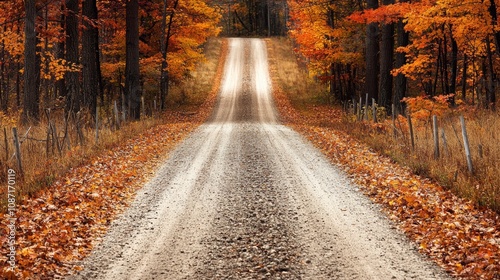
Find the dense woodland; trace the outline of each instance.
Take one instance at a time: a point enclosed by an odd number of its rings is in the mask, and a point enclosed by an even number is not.
[[[165,109],[169,86],[183,79],[203,57],[202,47],[207,38],[221,34],[229,36],[275,36],[290,35],[311,74],[329,85],[330,100],[347,101],[368,93],[379,105],[389,108],[393,104],[402,109],[401,99],[413,95],[446,96],[452,105],[463,102],[494,109],[498,84],[496,74],[499,70],[500,34],[497,24],[498,5],[493,1],[433,1],[383,0],[379,1],[253,0],[238,1],[202,0],[109,1],[103,0],[13,0],[0,2],[0,109],[8,119],[20,119],[24,122],[38,121],[45,108],[64,108],[65,112],[78,112],[83,108],[94,116],[97,106],[117,102],[130,119],[138,119],[141,96],[150,104],[156,103],[160,109]]]
[[[396,108],[401,108],[401,100],[408,96],[421,95],[429,97],[446,96],[451,105],[464,102],[494,109],[498,85],[497,74],[499,70],[500,36],[497,20],[498,16],[498,4],[494,0],[488,1],[425,0],[421,1],[393,0],[337,1],[291,0],[289,4],[290,8],[290,34],[298,45],[297,50],[307,61],[311,71],[320,78],[329,83],[331,96],[343,101],[368,93],[370,99],[374,98],[379,105],[389,108],[394,104]]]
[[[0,107],[6,118],[15,119],[22,110],[21,122],[38,122],[44,109],[63,109],[68,114],[83,111],[95,115],[97,107],[111,104],[116,100],[129,119],[138,119],[140,115],[141,96],[150,104],[154,100],[158,107],[164,108],[169,85],[183,79],[203,57],[202,45],[209,37],[218,35],[220,14],[203,0],[148,1],[44,0],[0,1]]]

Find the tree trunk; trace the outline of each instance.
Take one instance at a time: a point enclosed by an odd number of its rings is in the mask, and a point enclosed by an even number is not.
[[[97,22],[98,14],[96,3],[96,0],[84,0],[82,6],[82,13],[84,18],[83,23],[84,27],[82,37],[82,82],[84,106],[88,108],[94,117],[96,113],[97,99],[100,90],[99,83],[100,85],[99,76],[99,53],[98,30],[96,26]]]
[[[136,120],[140,119],[140,82],[139,59],[139,7],[138,0],[129,0],[126,4],[126,58],[125,81],[126,109],[129,109],[129,113],[131,118]]]
[[[487,54],[489,74],[488,77],[488,90],[489,92],[488,97],[488,101],[487,101],[490,105],[492,110],[495,110],[496,102],[495,84],[496,80],[496,76],[494,72],[493,63],[492,52],[491,47],[490,38],[487,38]],[[492,27],[496,30],[498,23],[497,8],[494,0],[490,0],[489,12],[492,18]],[[500,32],[495,30],[494,35],[494,39],[496,48],[496,53],[499,54],[500,52]]]
[[[79,5],[78,0],[66,0],[66,8],[69,10],[66,18],[66,59],[71,65],[79,65],[79,40],[78,23]],[[66,111],[75,113],[80,111],[81,103],[81,99],[79,81],[79,72],[70,71],[65,74],[65,81],[67,89]]]
[[[174,16],[179,2],[179,0],[175,0],[174,4],[173,9],[170,15],[168,25],[167,22],[167,1],[163,0],[163,4],[162,25],[162,39],[161,44],[162,62],[161,69],[160,92],[161,110],[166,110],[166,99],[168,95],[169,76],[168,69],[167,55],[169,44],[169,40],[171,36],[172,25]]]
[[[381,27],[380,55],[380,72],[379,91],[379,95],[378,102],[381,107],[389,108],[392,103],[392,97],[393,77],[391,73],[393,68],[394,56],[394,23],[388,24],[382,24]],[[382,4],[387,5],[394,4],[394,0],[384,0]]]
[[[168,83],[167,60],[166,62],[167,56],[167,51],[166,47],[168,38],[166,37],[167,19],[167,0],[163,0],[162,19],[162,30],[161,49],[162,59],[160,75],[160,109],[163,111],[166,107],[166,99],[168,92]]]
[[[465,103],[467,101],[466,98],[467,80],[467,66],[468,68],[467,61],[467,56],[468,55],[464,54],[463,61],[462,82],[462,99]]]
[[[40,73],[40,59],[36,53],[37,47],[37,35],[35,22],[37,17],[37,14],[35,0],[25,0],[25,42],[24,59],[25,63],[24,68],[24,90],[22,122],[25,123],[34,122],[38,122],[40,118],[39,113],[39,95]]]
[[[65,81],[65,79],[61,79],[57,81],[56,82],[56,98],[60,97],[66,97],[67,95],[67,91]],[[59,59],[65,59],[65,42],[66,41],[62,40],[56,44],[57,47],[56,56]],[[60,26],[63,31],[60,36],[64,36],[64,30],[66,30],[65,24],[66,18],[64,14],[65,6],[65,2],[61,3],[61,9],[62,13],[60,20]]]
[[[449,94],[454,94],[454,95],[450,100],[450,104],[455,105],[456,84],[457,80],[458,66],[458,46],[456,41],[452,35],[451,37],[451,43],[452,49],[451,47],[452,52],[451,57],[451,70],[450,81]]]
[[[393,103],[395,106],[396,110],[400,110],[400,112],[404,111],[401,101],[406,96],[407,84],[407,78],[402,74],[398,74],[395,78],[395,90],[393,98]],[[409,33],[404,30],[405,24],[402,19],[397,22],[397,47],[406,47],[409,43]],[[406,54],[397,51],[395,61],[395,68],[399,68],[406,64]],[[399,1],[402,2],[406,2],[409,0]]]
[[[487,108],[489,108],[493,110],[495,109],[496,102],[495,83],[495,74],[493,66],[493,61],[490,38],[489,37],[486,39],[487,57],[487,73],[485,73],[487,76],[487,94],[486,92],[487,97],[486,104]]]
[[[490,4],[489,11],[490,15],[492,18],[492,24],[493,28],[497,27],[498,21],[497,9],[496,5],[495,0],[490,0]],[[494,33],[494,37],[496,48],[496,53],[499,54],[500,54],[500,33],[499,31],[495,31]]]
[[[379,45],[378,38],[379,28],[377,23],[372,23],[367,25],[366,32],[366,38],[365,42],[366,46],[366,74],[365,89],[368,94],[370,99],[374,98],[378,101],[378,84],[379,62],[378,53],[379,55]],[[367,0],[367,9],[374,9],[378,8],[378,0]]]

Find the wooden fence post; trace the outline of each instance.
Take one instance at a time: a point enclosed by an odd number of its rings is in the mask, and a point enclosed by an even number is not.
[[[52,133],[51,128],[50,121],[47,129],[46,147],[46,156],[49,157],[50,153],[50,146],[51,148],[50,142],[50,138]]]
[[[62,144],[59,143],[58,135],[56,127],[54,123],[50,123],[50,124],[52,128],[52,132],[53,136],[52,135],[53,140],[53,144],[54,142],[58,150],[60,156],[62,156]]]
[[[153,101],[154,113],[153,115],[156,115],[157,111],[157,106],[156,97]]]
[[[437,116],[435,115],[432,116],[433,125],[433,129],[434,147],[434,158],[437,159],[438,159],[440,155],[439,146],[439,134],[438,129]]]
[[[353,103],[353,115],[356,116],[357,114],[357,108],[358,110],[357,105],[357,103],[355,98],[352,99]]]
[[[95,128],[96,132],[95,133],[95,139],[96,145],[98,144],[99,136],[99,115],[98,110],[96,110],[95,121]]]
[[[81,126],[81,114],[82,113],[78,112],[76,114],[76,119],[75,123],[77,135],[81,146],[85,145],[84,144],[84,140],[85,140]]]
[[[118,108],[116,99],[114,102],[114,113],[115,117],[116,129],[119,129],[120,127],[120,121]]]
[[[46,108],[45,110],[45,114],[47,118],[48,127],[47,128],[46,148],[46,154],[47,158],[49,157],[50,153],[50,146],[51,148],[50,141],[51,140],[50,138],[52,134],[51,122],[50,115],[51,110],[50,108]]]
[[[125,96],[122,92],[122,122],[126,123],[126,116],[127,112],[126,107]]]
[[[460,116],[460,120],[461,124],[463,141],[464,141],[464,146],[466,157],[467,164],[469,172],[471,173],[474,171],[472,161],[470,150],[469,142],[466,129],[465,121],[463,116]]]
[[[364,115],[364,118],[367,122],[368,118],[368,105],[369,99],[368,101],[369,95],[370,94],[366,93],[365,109]]]
[[[65,118],[65,122],[64,135],[63,140],[61,144],[62,148],[66,144],[67,149],[70,150],[71,150],[71,146],[69,134],[68,129],[69,123],[69,119],[71,115],[72,114],[68,114],[68,116],[69,117]]]
[[[23,166],[22,165],[21,152],[19,139],[17,129],[16,127],[13,127],[12,130],[13,131],[14,143],[16,151],[16,155],[19,171],[22,176],[24,176]]]
[[[359,121],[361,121],[362,115],[362,97],[360,97],[359,100],[358,108],[357,119]]]
[[[143,118],[145,118],[146,114],[144,113],[146,112],[145,107],[144,96],[141,96],[141,100],[142,110],[141,109]]]
[[[375,100],[376,99],[372,98],[372,106],[373,122],[376,123],[377,121],[377,108],[376,104],[377,105]]]
[[[391,112],[393,128],[393,134],[394,138],[397,138],[397,134],[396,123],[395,124],[396,117],[395,106],[393,103],[391,107]]]
[[[409,124],[410,138],[411,142],[412,150],[415,150],[415,146],[414,135],[412,123],[411,116],[409,112],[407,114],[408,126]]]

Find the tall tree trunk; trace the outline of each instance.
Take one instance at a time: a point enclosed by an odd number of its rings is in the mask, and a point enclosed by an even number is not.
[[[96,4],[96,0],[83,0],[82,11],[84,21],[83,23],[84,27],[82,37],[82,83],[84,106],[88,108],[94,117],[96,113],[97,99],[100,90],[99,68],[100,68],[99,61],[99,53],[98,30],[96,26],[98,16],[98,12]]]
[[[496,102],[495,83],[495,74],[493,66],[493,61],[490,38],[489,37],[486,39],[487,57],[487,73],[485,73],[487,76],[487,91],[486,95],[487,97],[486,104],[487,108],[489,108],[493,110],[495,109]]]
[[[78,23],[79,5],[78,0],[66,0],[66,7],[68,11],[66,18],[66,59],[71,65],[79,65],[79,40]],[[79,72],[71,71],[65,74],[65,81],[67,89],[66,111],[75,113],[80,111],[82,97],[81,99],[79,80]]]
[[[450,85],[448,94],[455,94],[450,99],[450,104],[455,105],[456,84],[457,80],[458,66],[458,46],[456,41],[452,35],[450,39],[451,41],[451,47],[452,52],[451,57],[451,66]]]
[[[176,10],[178,6],[179,0],[175,0],[172,11],[169,17],[168,24],[167,21],[167,2],[168,1],[164,0],[164,5],[162,27],[162,41],[161,48],[162,58],[160,87],[161,97],[161,110],[166,110],[166,99],[168,95],[169,89],[169,77],[167,57],[168,49],[171,35],[173,20]]]
[[[395,90],[393,98],[393,103],[395,106],[396,110],[404,111],[402,107],[401,100],[406,97],[407,83],[407,78],[402,74],[398,74],[395,78]],[[406,47],[409,43],[409,33],[404,30],[405,24],[402,19],[397,22],[397,47]],[[395,68],[399,68],[403,66],[406,62],[406,53],[397,52],[395,62]],[[402,2],[406,2],[409,0],[404,0]]]
[[[378,39],[379,31],[378,23],[371,23],[367,25],[366,32],[366,38],[365,42],[366,46],[366,74],[365,89],[369,96],[369,98],[374,98],[378,101],[378,84],[379,62],[379,43]],[[367,9],[374,9],[378,8],[378,0],[367,0]]]
[[[449,94],[450,90],[449,78],[448,73],[448,40],[445,32],[444,25],[442,29],[444,35],[443,38],[443,42],[442,55],[443,59],[441,67],[441,73],[442,89],[442,93],[445,94]]]
[[[60,96],[65,97],[67,96],[67,90],[65,82],[65,79],[61,79],[57,81],[56,82],[56,86],[55,84],[57,95],[56,93],[56,98]],[[62,40],[56,44],[56,57],[59,59],[65,59],[65,42],[66,41]],[[61,9],[62,13],[60,20],[60,26],[62,31],[66,30],[65,24],[66,18],[64,14],[65,7],[65,3],[63,1],[61,4]],[[61,36],[64,36],[64,33],[62,33]]]
[[[490,15],[492,18],[492,24],[493,28],[496,28],[498,23],[497,7],[496,6],[495,0],[490,0],[490,4],[489,11]],[[499,31],[495,31],[494,34],[494,39],[496,47],[496,53],[499,54],[500,54],[500,33]]]
[[[335,63],[331,63],[330,68],[330,95],[329,102],[330,102],[335,98],[337,98],[337,86],[335,68]],[[329,7],[328,9],[327,16],[327,22],[328,26],[334,29],[335,25],[335,15],[333,10]],[[333,39],[329,37],[328,39],[331,41]],[[332,1],[329,2],[332,3]]]
[[[466,98],[467,80],[467,66],[468,68],[467,59],[468,59],[466,54],[464,54],[463,61],[462,81],[462,99],[465,103],[467,101]]]
[[[138,0],[129,0],[126,4],[126,58],[125,81],[126,109],[129,109],[129,113],[131,118],[136,120],[140,119],[140,80],[139,57],[139,7]]]
[[[36,53],[37,47],[37,35],[35,22],[37,15],[35,0],[25,0],[25,42],[24,59],[25,63],[24,68],[24,90],[22,122],[25,123],[34,122],[38,122],[40,118],[39,113],[39,98],[40,70],[40,60]]]
[[[493,66],[493,62],[490,38],[487,38],[487,48],[488,70],[488,92],[489,90],[488,97],[488,102],[492,110],[495,110],[496,102],[496,96],[495,87],[496,77]],[[498,22],[497,9],[496,4],[494,0],[490,0],[489,12],[492,18],[492,27],[495,31],[494,32],[494,39],[496,47],[496,53],[499,54],[500,52],[500,32],[494,28],[498,28]]]
[[[160,109],[163,111],[166,107],[166,99],[168,92],[168,83],[167,60],[166,62],[167,56],[167,46],[166,48],[168,38],[166,37],[167,19],[167,0],[163,0],[162,18],[161,47],[162,61],[161,65],[160,78]]]
[[[392,102],[392,97],[393,77],[391,73],[393,68],[394,56],[394,23],[388,24],[382,24],[381,27],[380,55],[380,70],[379,93],[378,104],[386,108],[389,108]],[[382,4],[387,5],[394,4],[394,0],[384,0]]]

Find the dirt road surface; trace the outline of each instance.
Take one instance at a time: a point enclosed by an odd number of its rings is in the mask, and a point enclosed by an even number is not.
[[[139,193],[130,208],[112,224],[110,231],[93,253],[84,263],[85,269],[69,279],[446,279],[447,275],[416,252],[415,246],[408,242],[380,212],[379,208],[358,192],[345,175],[293,130],[279,124],[272,100],[265,42],[259,39],[230,39],[228,55],[219,100],[212,118],[180,145],[152,179]]]

